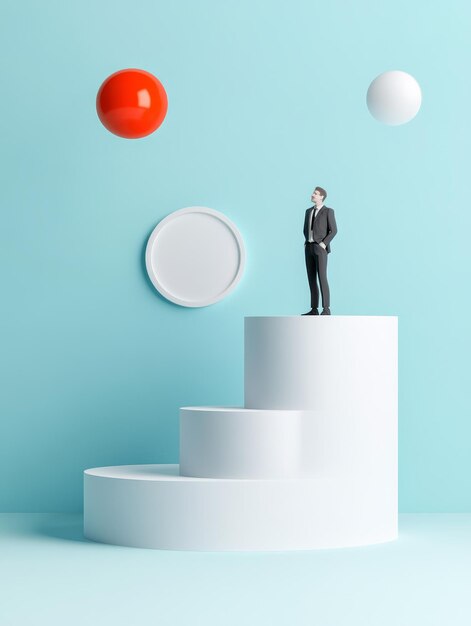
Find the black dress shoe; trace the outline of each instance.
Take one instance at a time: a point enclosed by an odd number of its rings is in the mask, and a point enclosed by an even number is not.
[[[303,316],[308,315],[319,315],[318,309],[317,308],[315,309],[313,308],[308,312],[304,314],[302,314]]]
[[[330,308],[326,307],[328,308],[324,308],[321,314],[322,315],[331,315]]]

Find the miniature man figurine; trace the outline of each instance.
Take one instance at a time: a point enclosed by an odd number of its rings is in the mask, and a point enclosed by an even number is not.
[[[327,255],[330,251],[330,243],[337,232],[337,228],[333,209],[323,206],[328,193],[321,187],[316,187],[311,196],[311,200],[315,205],[306,211],[304,225],[306,267],[311,294],[311,310],[303,315],[318,315],[319,293],[317,282],[317,276],[319,279],[323,310],[321,315],[331,315],[330,308],[330,292],[327,277]]]

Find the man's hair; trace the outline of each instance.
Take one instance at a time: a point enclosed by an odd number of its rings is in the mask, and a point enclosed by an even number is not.
[[[316,190],[323,196],[323,200],[324,202],[327,196],[327,192],[322,188],[318,186],[315,188],[315,192]]]

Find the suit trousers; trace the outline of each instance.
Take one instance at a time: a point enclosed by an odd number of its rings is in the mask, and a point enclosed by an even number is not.
[[[323,247],[316,243],[306,243],[305,248],[305,253],[306,265],[311,296],[311,308],[317,309],[319,305],[319,298],[318,279],[319,281],[322,298],[322,305],[325,309],[330,307],[330,292],[327,277],[327,252]]]

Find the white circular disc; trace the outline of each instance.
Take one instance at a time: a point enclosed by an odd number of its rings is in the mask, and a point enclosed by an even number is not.
[[[216,303],[230,293],[236,286],[242,275],[245,263],[245,250],[242,238],[236,226],[223,214],[207,207],[194,206],[175,211],[161,221],[152,232],[147,245],[145,254],[147,272],[154,286],[165,298],[179,305],[189,307],[201,307]]]
[[[373,117],[379,121],[389,125],[400,125],[408,122],[415,117],[420,108],[422,100],[421,88],[415,78],[406,72],[396,70],[394,71],[388,71],[381,74],[373,80],[368,89],[367,96],[367,105],[369,110]]]

